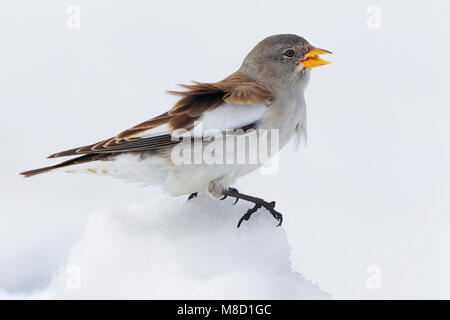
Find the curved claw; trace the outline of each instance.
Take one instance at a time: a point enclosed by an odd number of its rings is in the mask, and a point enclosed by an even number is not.
[[[275,227],[278,227],[282,225],[283,219],[283,218],[281,214],[278,219],[279,221],[278,225]]]
[[[237,228],[239,228],[241,224],[244,220],[247,221],[250,219],[252,214],[256,212],[260,207],[261,209],[261,205],[258,204],[254,204],[256,205],[252,208],[247,210],[247,211],[240,219],[238,223]]]
[[[272,209],[273,210],[269,210],[272,215],[275,219],[279,221],[278,225],[276,226],[278,227],[282,225],[283,219],[283,218],[282,214],[279,213]]]
[[[236,198],[235,202],[232,204],[234,205],[238,202],[239,198]]]
[[[238,222],[237,227],[238,229],[244,220],[247,221],[250,219],[250,215],[248,213],[248,212],[242,216]]]
[[[190,200],[198,196],[198,193],[196,192],[191,194],[190,194],[187,200]]]
[[[229,196],[225,195],[221,198],[220,199],[220,200],[224,200]]]

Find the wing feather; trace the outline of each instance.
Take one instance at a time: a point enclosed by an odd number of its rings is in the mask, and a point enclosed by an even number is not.
[[[273,98],[273,94],[266,86],[240,74],[236,73],[217,83],[202,83],[196,82],[190,85],[179,85],[187,91],[168,91],[181,97],[169,111],[151,119],[143,122],[111,138],[89,145],[60,152],[49,156],[49,158],[85,154],[97,154],[152,150],[178,143],[177,139],[173,139],[173,134],[177,129],[193,130],[195,121],[201,120],[208,124],[207,127],[219,128],[223,130],[250,127],[256,124]]]

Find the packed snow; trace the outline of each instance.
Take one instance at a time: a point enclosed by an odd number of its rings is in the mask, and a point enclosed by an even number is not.
[[[326,299],[330,297],[317,286],[292,270],[289,255],[290,250],[283,227],[276,227],[277,223],[267,211],[261,209],[238,229],[236,227],[238,220],[247,209],[251,207],[250,203],[242,201],[233,206],[234,199],[219,201],[208,194],[201,194],[188,202],[184,197],[173,198],[163,194],[142,204],[133,205],[126,208],[96,210],[90,214],[83,234],[72,249],[66,265],[56,275],[49,289],[53,297],[64,299],[260,299]]]

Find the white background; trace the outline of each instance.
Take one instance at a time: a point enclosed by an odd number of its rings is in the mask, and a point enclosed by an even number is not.
[[[316,46],[333,51],[331,65],[314,69],[306,96],[308,108],[308,148],[297,153],[287,147],[282,153],[279,174],[264,177],[257,172],[241,179],[237,187],[244,192],[276,200],[279,210],[285,214],[285,226],[292,249],[293,267],[336,298],[450,298],[450,114],[449,99],[450,5],[447,1],[285,1],[46,1],[11,1],[0,4],[0,151],[0,288],[9,292],[29,292],[45,288],[56,270],[63,264],[73,241],[80,235],[89,212],[95,207],[111,207],[145,200],[162,191],[155,187],[144,188],[117,180],[80,175],[52,174],[24,180],[17,172],[54,163],[44,158],[54,152],[104,139],[170,108],[175,100],[163,92],[191,80],[216,82],[236,70],[249,50],[266,36],[281,33],[297,33]],[[81,29],[71,31],[66,28],[67,6],[76,3],[81,9]],[[381,10],[381,30],[367,29],[367,6],[377,4]],[[367,289],[367,267],[377,265],[381,271],[381,289]]]

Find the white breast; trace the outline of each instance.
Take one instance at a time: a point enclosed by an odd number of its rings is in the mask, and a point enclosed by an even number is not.
[[[299,93],[292,98],[292,95],[285,99],[281,96],[279,101],[275,101],[273,105],[269,107],[265,115],[262,124],[265,128],[275,129],[279,129],[280,143],[280,148],[282,148],[296,133],[306,137],[306,106],[303,93]]]

